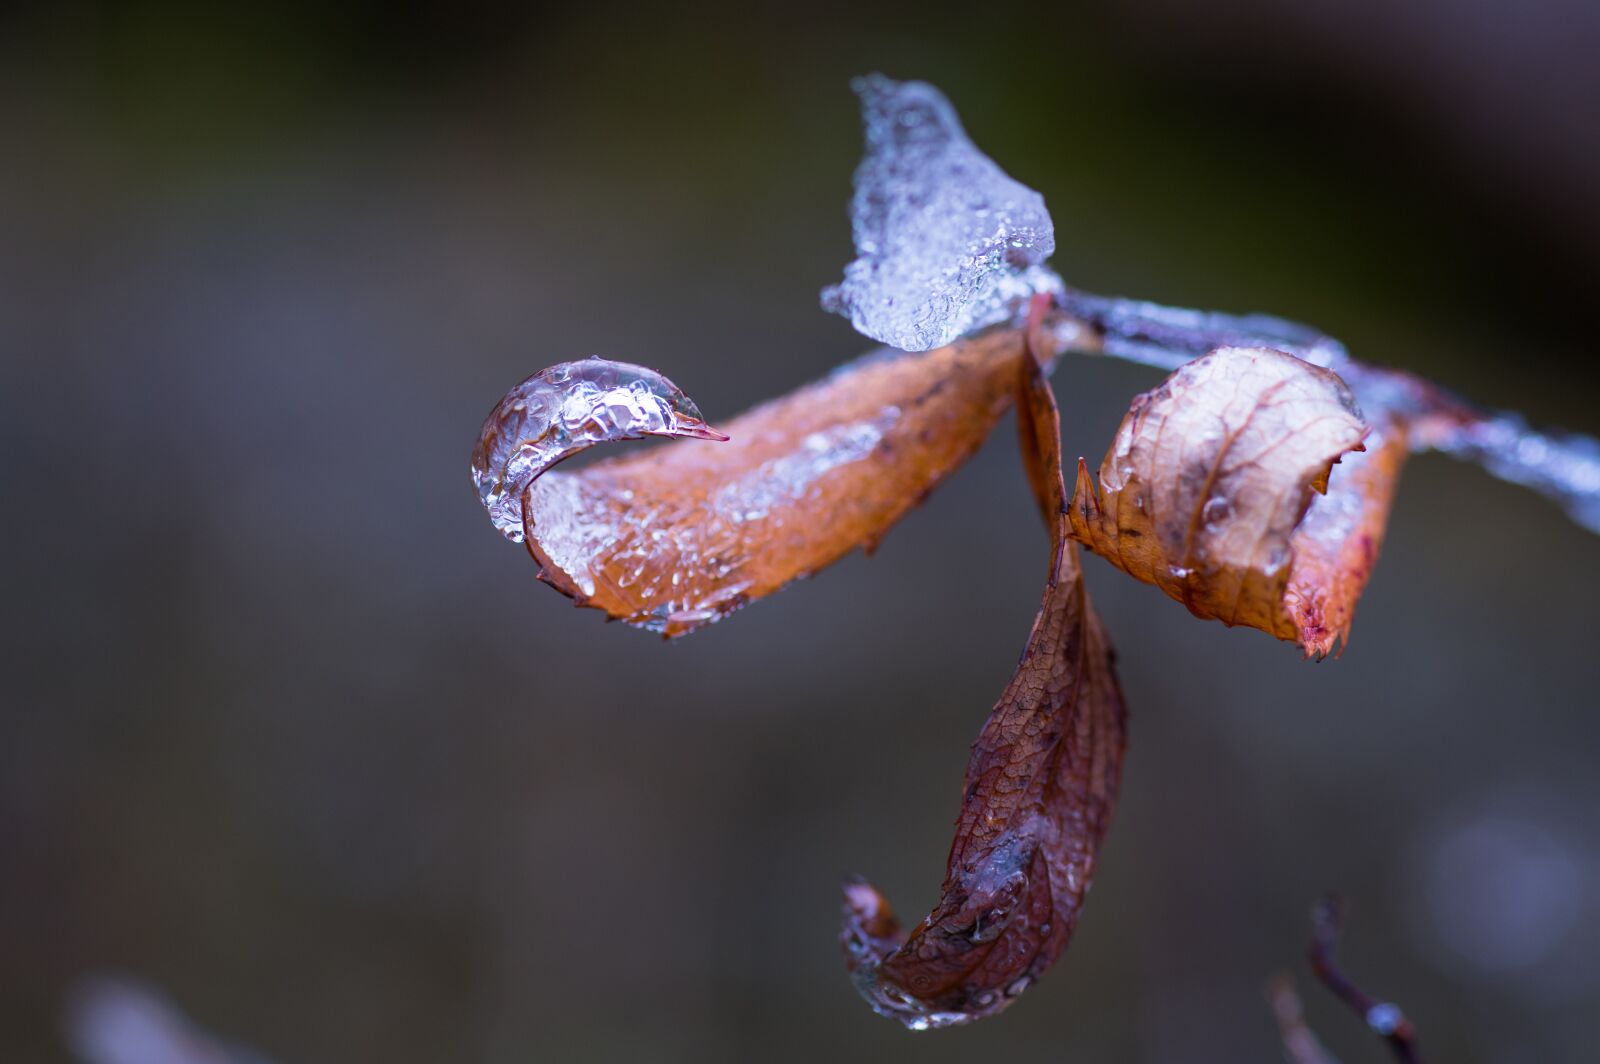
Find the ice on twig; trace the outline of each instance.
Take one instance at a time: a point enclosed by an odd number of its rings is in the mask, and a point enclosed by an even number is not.
[[[1477,461],[1495,477],[1535,490],[1558,503],[1577,524],[1600,534],[1600,440],[1578,434],[1532,430],[1519,414],[1500,413],[1460,427],[1459,431],[1425,442],[1432,449]]]
[[[848,317],[862,334],[903,350],[920,351],[944,345],[978,327],[1014,316],[1031,293],[1062,290],[1060,278],[1041,264],[1055,249],[1053,226],[1041,195],[1011,178],[969,140],[950,102],[932,85],[871,75],[853,82],[862,106],[866,153],[855,174],[851,213],[857,258],[846,267],[843,283],[822,290],[823,308]]]

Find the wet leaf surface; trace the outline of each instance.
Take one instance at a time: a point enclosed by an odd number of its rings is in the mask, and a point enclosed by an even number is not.
[[[1364,441],[1365,450],[1347,453],[1332,470],[1326,493],[1315,496],[1291,539],[1291,567],[1282,602],[1298,632],[1295,637],[1308,654],[1324,656],[1332,652],[1337,639],[1347,644],[1356,604],[1376,564],[1402,467],[1410,453],[1407,429],[1397,418],[1377,414],[1374,427]]]
[[[1081,461],[1069,512],[1073,536],[1129,574],[1157,586],[1201,617],[1250,626],[1322,654],[1348,623],[1354,600],[1371,572],[1399,454],[1386,446],[1380,461],[1361,464],[1318,503],[1308,527],[1304,521],[1342,456],[1361,449],[1369,428],[1358,415],[1350,391],[1336,374],[1285,354],[1262,348],[1223,348],[1179,368],[1160,387],[1135,399],[1101,467],[1097,488]]]
[[[865,881],[846,885],[842,945],[856,986],[875,1010],[918,1030],[966,1023],[1001,1011],[1048,969],[1068,944],[1095,868],[1097,854],[1115,804],[1126,737],[1126,713],[1108,639],[1088,600],[1064,511],[1058,416],[1050,388],[1029,359],[1019,417],[1025,463],[1052,537],[1051,570],[1041,606],[1016,671],[973,746],[965,780],[964,797],[938,905],[909,935],[900,928],[886,899]]]
[[[998,329],[926,353],[878,352],[842,367],[827,378],[748,412],[724,426],[732,442],[711,444],[685,440],[599,462],[575,472],[557,471],[525,480],[521,492],[527,547],[541,566],[540,577],[582,604],[670,637],[686,634],[831,563],[858,546],[871,550],[892,525],[974,452],[1013,402],[1026,347],[1021,329]],[[492,419],[483,438],[509,436],[493,453],[512,453],[524,422]],[[591,437],[570,453],[602,440]]]

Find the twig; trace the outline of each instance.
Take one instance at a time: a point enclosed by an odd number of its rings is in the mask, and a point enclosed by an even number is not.
[[[1531,489],[1555,501],[1581,526],[1600,533],[1600,440],[1580,434],[1535,430],[1517,413],[1484,409],[1410,373],[1358,362],[1349,356],[1343,344],[1313,327],[1263,314],[1239,315],[1166,306],[1146,301],[1096,295],[1063,286],[1055,310],[1043,323],[1055,336],[1057,350],[1112,357],[1171,371],[1216,348],[1226,346],[1269,347],[1335,371],[1347,382],[1367,416],[1392,416],[1406,424],[1411,451],[1437,451],[1479,464],[1496,477]]]
[[[1308,949],[1308,958],[1314,973],[1325,986],[1361,1016],[1372,1030],[1388,1042],[1396,1059],[1404,1064],[1422,1064],[1417,1046],[1415,1029],[1398,1005],[1374,999],[1344,975],[1334,959],[1334,950],[1343,919],[1343,906],[1339,896],[1330,894],[1315,905],[1312,911],[1313,937]]]
[[[1305,1022],[1301,1000],[1296,990],[1292,977],[1285,973],[1277,976],[1268,982],[1265,993],[1278,1025],[1288,1064],[1337,1064],[1336,1059],[1328,1053]]]
[[[1264,314],[1239,315],[1166,306],[1142,300],[1100,296],[1067,287],[1057,299],[1061,310],[1052,323],[1065,347],[1085,353],[1099,354],[1171,370],[1220,346],[1268,346],[1324,366],[1339,366],[1350,360],[1342,343],[1309,326]]]

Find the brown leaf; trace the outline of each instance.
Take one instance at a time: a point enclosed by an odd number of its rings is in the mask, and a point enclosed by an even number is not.
[[[1376,564],[1399,475],[1409,453],[1407,428],[1394,418],[1379,414],[1362,450],[1345,454],[1331,473],[1326,494],[1315,496],[1290,541],[1292,559],[1283,602],[1298,633],[1295,637],[1308,654],[1328,655],[1339,638],[1347,644],[1355,606]]]
[[[1257,348],[1223,348],[1181,367],[1156,389],[1135,399],[1101,467],[1097,491],[1081,461],[1069,513],[1074,537],[1131,575],[1159,587],[1201,617],[1250,626],[1301,644],[1308,653],[1324,653],[1348,626],[1354,602],[1371,570],[1403,446],[1403,432],[1389,431],[1380,457],[1353,466],[1308,518],[1314,494],[1327,491],[1333,464],[1350,451],[1361,451],[1368,428],[1358,415],[1349,390],[1336,374],[1280,352]]]
[[[1049,387],[1031,358],[1026,366],[1019,417],[1025,461],[1052,536],[1052,565],[1043,600],[1018,668],[975,742],[966,775],[964,799],[938,905],[907,937],[880,892],[865,882],[847,884],[842,942],[854,982],[873,1009],[917,1030],[969,1022],[1001,1011],[1050,967],[1070,939],[1115,802],[1125,741],[1126,714],[1108,640],[1088,600],[1064,512],[1058,417]]]
[[[573,473],[536,474],[521,486],[527,547],[541,566],[540,577],[582,604],[670,637],[694,630],[839,559],[857,545],[871,550],[890,527],[975,451],[1011,403],[1025,347],[1023,330],[1002,328],[926,353],[879,352],[848,364],[821,381],[754,409],[725,426],[733,442],[712,446],[687,441],[600,462]],[[527,428],[491,417],[484,439],[514,438]]]

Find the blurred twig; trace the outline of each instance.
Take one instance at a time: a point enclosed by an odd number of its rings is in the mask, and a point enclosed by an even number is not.
[[[1288,1064],[1338,1064],[1335,1058],[1328,1053],[1305,1022],[1301,1000],[1296,990],[1292,977],[1285,973],[1272,978],[1266,986],[1266,997],[1276,1019]]]
[[[1396,1059],[1406,1064],[1420,1064],[1422,1059],[1417,1048],[1415,1030],[1398,1005],[1374,999],[1344,975],[1334,959],[1335,944],[1343,923],[1343,903],[1337,895],[1330,894],[1317,903],[1312,910],[1313,936],[1308,949],[1308,958],[1314,973],[1325,986],[1361,1016],[1370,1028],[1389,1044]]]
[[[76,1058],[86,1064],[269,1064],[268,1060],[252,1050],[222,1041],[197,1026],[163,993],[142,982],[125,976],[101,976],[83,980],[70,995],[64,1012],[67,1041]]]

